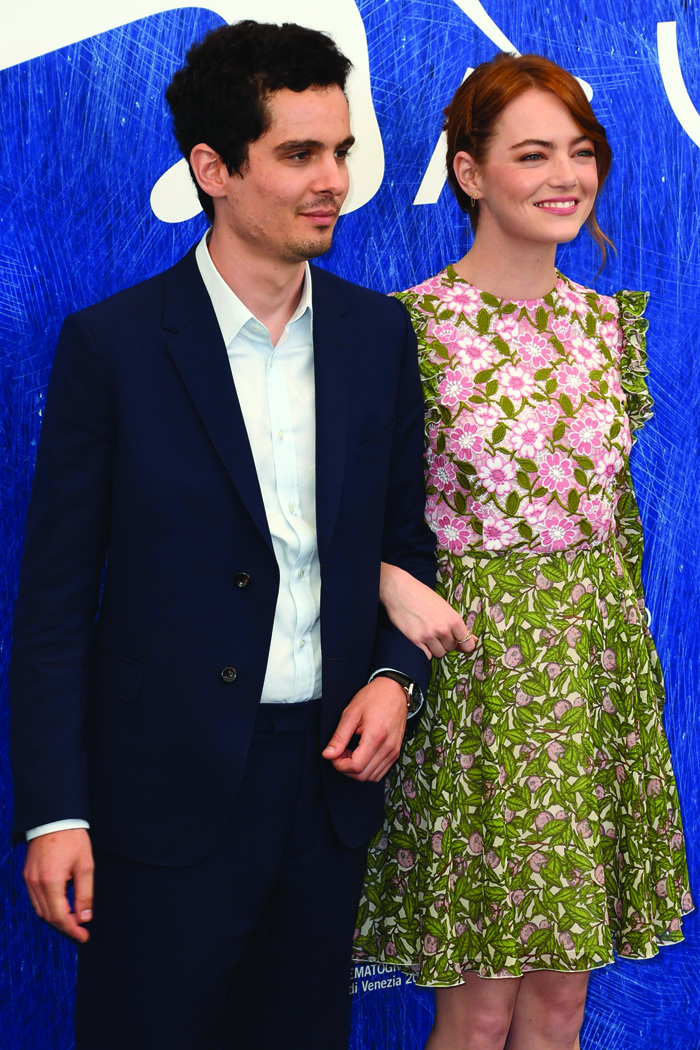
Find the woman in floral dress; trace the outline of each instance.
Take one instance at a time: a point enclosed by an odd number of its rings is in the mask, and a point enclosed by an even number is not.
[[[411,313],[418,339],[426,401],[428,517],[439,547],[438,591],[458,612],[393,566],[383,567],[382,599],[395,625],[442,660],[437,662],[422,722],[403,754],[388,788],[386,825],[372,847],[356,942],[356,957],[400,965],[415,972],[417,983],[436,987],[436,1020],[426,1047],[436,1050],[570,1050],[577,1045],[589,971],[622,956],[648,959],[661,943],[682,940],[680,917],[692,908],[675,785],[662,724],[663,684],[656,653],[646,622],[641,583],[642,536],[628,465],[633,433],[653,414],[645,383],[645,293],[622,292],[611,298],[579,286],[554,270],[556,245],[574,238],[584,222],[605,252],[593,205],[610,166],[610,147],[574,77],[540,56],[500,56],[471,73],[446,111],[449,181],[475,230],[474,245],[459,262],[401,295]]]

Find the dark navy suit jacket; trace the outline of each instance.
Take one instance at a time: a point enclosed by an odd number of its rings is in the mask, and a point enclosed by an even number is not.
[[[39,446],[15,619],[11,682],[15,833],[62,818],[86,818],[96,845],[136,859],[174,865],[192,863],[210,852],[231,814],[258,707],[266,667],[279,579],[254,464],[221,333],[192,251],[170,270],[66,319],[56,353]],[[432,585],[433,539],[423,520],[423,411],[414,336],[403,305],[314,268],[313,289],[317,448],[317,534],[322,574],[321,629],[323,659],[322,743],[329,739],[346,704],[378,667],[399,668],[426,686],[428,663],[421,652],[378,615],[379,561],[392,561]],[[351,781],[326,764],[326,793],[336,827],[348,846],[368,839],[381,819],[382,785]],[[235,668],[235,680],[222,679],[223,668]],[[240,572],[251,577],[245,588],[235,582]]]

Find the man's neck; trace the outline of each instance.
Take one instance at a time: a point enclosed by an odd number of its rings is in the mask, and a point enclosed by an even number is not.
[[[276,345],[299,303],[303,285],[305,270],[304,262],[286,262],[259,254],[231,241],[225,234],[218,231],[215,224],[208,246],[211,259],[222,278],[240,300],[269,331],[272,343]]]

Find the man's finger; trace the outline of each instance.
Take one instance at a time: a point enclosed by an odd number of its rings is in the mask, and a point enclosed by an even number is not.
[[[350,778],[363,782],[376,782],[384,779],[398,757],[398,752],[393,750],[385,755],[375,755],[369,763],[361,769],[357,769],[359,765],[353,755],[347,758],[336,760],[332,763],[337,770]]]
[[[44,905],[42,917],[48,922],[62,932],[68,932],[67,927],[71,926],[71,913],[69,904],[66,894],[65,882],[57,880],[45,874],[41,882],[43,891]]]
[[[357,729],[359,718],[346,709],[341,716],[339,723],[328,744],[322,753],[323,757],[333,760],[337,760],[346,752],[351,739]]]
[[[357,779],[363,774],[374,753],[374,749],[367,738],[369,734],[365,733],[360,739],[360,742],[354,751],[343,754],[332,760],[332,763],[338,771]]]
[[[88,867],[75,872],[73,885],[74,889],[74,910],[77,922],[82,923],[88,922],[92,919],[93,909],[93,867]]]
[[[31,904],[38,917],[45,918],[45,910],[43,896],[40,896],[38,892],[36,892],[31,884],[27,882],[27,889]]]
[[[376,737],[370,738],[366,731],[362,737],[360,743],[354,752],[345,755],[333,761],[334,767],[340,772],[352,779],[375,782],[383,778],[397,759],[401,744],[392,743],[388,736],[382,740]]]
[[[55,884],[47,890],[47,903],[49,911],[47,921],[61,932],[70,937],[83,943],[87,941],[89,936],[88,931],[82,927],[75,912],[71,911],[68,899],[65,890],[65,885]]]

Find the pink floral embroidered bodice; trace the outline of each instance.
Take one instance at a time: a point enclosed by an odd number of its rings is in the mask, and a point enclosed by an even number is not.
[[[505,302],[466,283],[449,267],[431,279],[399,295],[409,308],[417,334],[426,402],[427,449],[426,453],[427,519],[441,547],[458,555],[471,548],[494,552],[508,548],[547,552],[598,545],[615,532],[614,516],[632,442],[627,399],[622,380],[625,339],[618,298],[600,295],[558,275],[555,289],[541,300]],[[632,354],[637,372],[645,372],[637,355]]]

